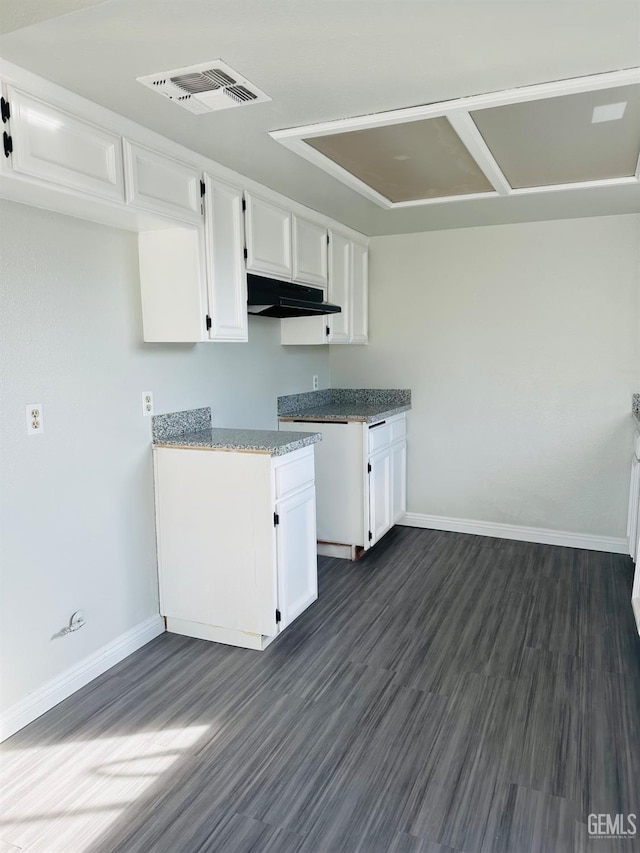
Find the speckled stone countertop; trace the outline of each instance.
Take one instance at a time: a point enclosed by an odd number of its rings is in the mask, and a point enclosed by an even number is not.
[[[632,397],[632,412],[635,422],[636,427],[640,430],[640,394],[633,394]]]
[[[278,397],[278,415],[280,419],[330,421],[357,421],[367,423],[373,423],[411,409],[411,391],[406,389],[326,389],[319,391]]]
[[[185,448],[196,448],[208,450],[263,453],[278,456],[289,453],[322,440],[322,434],[316,433],[220,428],[211,428],[211,410],[206,408],[155,416],[152,421],[153,445],[157,447]]]

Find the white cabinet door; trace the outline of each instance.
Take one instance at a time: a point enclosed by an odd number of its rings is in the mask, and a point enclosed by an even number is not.
[[[401,441],[391,446],[391,476],[392,498],[392,510],[391,517],[394,524],[406,514],[406,458],[407,446],[406,441]]]
[[[242,205],[243,191],[239,188],[213,179],[205,174],[205,224],[207,255],[207,277],[209,304],[209,315],[211,319],[210,339],[217,341],[248,341],[247,291],[246,273],[243,262],[244,228]]]
[[[329,301],[342,307],[342,311],[338,314],[329,315],[328,322],[330,331],[329,336],[329,343],[348,343],[350,338],[350,303],[351,255],[351,241],[336,232],[330,232],[329,245],[329,263],[328,296]]]
[[[350,343],[363,344],[368,343],[368,249],[366,245],[352,242],[351,283],[350,326]]]
[[[16,172],[106,199],[124,203],[124,184],[121,137],[54,107],[11,87],[6,87],[11,110],[11,133],[13,145],[12,168]]]
[[[247,246],[246,269],[253,272],[282,277],[290,279],[292,276],[291,229],[291,213],[287,210],[252,194],[245,193],[246,215],[245,221]]]
[[[158,231],[139,232],[138,247],[144,340],[148,342],[176,342],[191,343],[207,340],[206,322],[207,304],[204,262],[204,237],[202,228],[177,227]]]
[[[391,506],[391,452],[390,447],[386,446],[369,458],[369,533],[370,537],[369,544],[373,545],[392,527]]]
[[[307,608],[317,597],[316,509],[315,498],[315,489],[313,485],[279,502],[276,508],[278,523],[276,527],[278,591],[278,608],[280,612],[280,630],[282,630]]]
[[[630,484],[628,519],[627,532],[629,547],[629,553],[633,560],[640,564],[638,552],[638,542],[640,534],[640,462],[634,457],[632,461]]]
[[[124,140],[124,149],[127,192],[127,202],[135,207],[185,222],[202,223],[201,180],[200,172],[195,167],[131,142]]]
[[[293,267],[293,279],[298,282],[304,283],[323,288],[327,288],[327,260],[328,256],[327,235],[327,228],[294,215],[292,219]]]

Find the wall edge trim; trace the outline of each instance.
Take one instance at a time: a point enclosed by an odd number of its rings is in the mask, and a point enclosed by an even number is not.
[[[474,520],[408,512],[396,523],[406,526],[470,534],[567,547],[623,554],[629,554],[629,544],[625,537],[610,537],[581,533]]]
[[[99,676],[165,631],[164,619],[160,615],[156,614],[123,633],[56,677],[30,693],[24,698],[0,713],[0,742],[5,740]]]

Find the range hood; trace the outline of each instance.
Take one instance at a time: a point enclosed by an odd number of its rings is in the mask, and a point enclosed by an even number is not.
[[[248,313],[269,317],[282,318],[325,315],[342,312],[340,306],[323,301],[324,293],[321,289],[265,277],[249,273],[247,277],[248,299]]]

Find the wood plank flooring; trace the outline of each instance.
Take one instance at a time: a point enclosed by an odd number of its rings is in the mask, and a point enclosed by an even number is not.
[[[0,852],[55,853],[392,853],[563,853],[640,851],[640,837],[612,840],[589,838],[588,813],[640,814],[640,644],[630,609],[632,561],[622,556],[408,528],[396,528],[357,564],[320,558],[320,599],[262,654],[166,633],[6,742],[0,755],[5,778],[5,800],[0,817]]]

